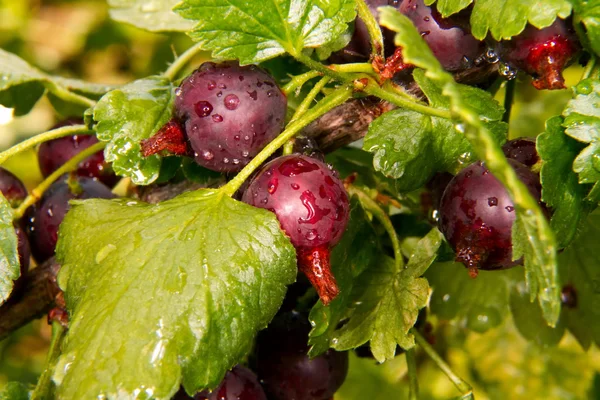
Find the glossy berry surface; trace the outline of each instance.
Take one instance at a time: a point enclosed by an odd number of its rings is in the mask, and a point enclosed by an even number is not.
[[[442,18],[434,8],[425,5],[423,0],[403,0],[399,8],[400,12],[411,20],[444,68],[449,71],[454,71],[466,69],[472,66],[474,62],[484,51],[485,45],[473,37],[468,28],[468,19],[460,14],[446,19]],[[390,0],[391,4],[396,4],[400,1]]]
[[[203,391],[191,397],[187,396],[182,389],[175,397],[174,400],[194,399],[195,400],[268,400],[262,387],[258,381],[257,376],[250,370],[242,366],[238,365],[226,374],[220,385],[211,392],[207,391]]]
[[[0,167],[0,191],[4,196],[13,208],[18,206],[27,196],[28,192],[21,180],[13,174],[4,168]]]
[[[61,166],[83,150],[97,143],[98,139],[93,135],[74,135],[55,139],[41,144],[38,151],[38,163],[43,176],[47,177],[55,171]],[[96,178],[105,184],[111,187],[117,183],[118,179],[109,164],[105,161],[103,151],[99,151],[81,162],[76,171],[77,174],[84,177]],[[55,129],[63,126],[84,124],[82,120],[74,119],[70,119],[57,124],[52,128]]]
[[[305,316],[295,312],[278,315],[267,329],[259,334],[256,353],[257,373],[268,395],[270,400],[329,400],[344,382],[348,369],[348,356],[346,352],[337,352],[331,349],[319,356],[312,359],[307,356],[308,346],[308,334],[311,328]]]
[[[558,19],[548,27],[541,29],[528,25],[522,33],[508,41],[501,41],[496,48],[501,60],[511,66],[523,70],[534,77],[533,85],[538,89],[561,89],[565,87],[562,71],[579,51],[581,47],[574,31],[565,20]]]
[[[441,201],[439,227],[456,253],[456,259],[468,267],[473,276],[478,269],[497,269],[506,268],[516,265],[512,260],[512,249],[511,232],[515,217],[515,209],[513,203],[504,187],[481,162],[476,162],[463,170],[453,178],[445,190]],[[538,176],[532,172],[525,166],[513,160],[508,160],[519,178],[527,186],[535,200],[540,200],[541,188]]]
[[[60,226],[69,207],[68,201],[75,199],[101,198],[108,199],[116,197],[109,188],[100,182],[91,178],[81,177],[75,177],[60,180],[51,185],[49,189],[45,192],[40,201],[35,207],[30,215],[30,219],[28,225],[31,248],[34,257],[38,262],[42,262],[54,255],[55,248],[58,238],[58,231]]]
[[[266,164],[249,185],[241,200],[258,208],[264,208],[275,213],[282,228],[290,238],[298,253],[299,266],[317,289],[323,301],[326,302],[337,294],[337,288],[331,288],[335,293],[325,293],[319,290],[318,276],[311,276],[311,271],[318,275],[322,272],[329,274],[329,249],[339,242],[345,230],[349,216],[349,203],[347,194],[342,183],[331,169],[321,161],[302,155],[291,155],[278,158]],[[313,267],[318,268],[321,272],[312,271]]]
[[[531,138],[518,138],[506,142],[502,147],[503,152],[507,158],[517,161],[526,166],[531,167],[539,161],[539,157],[537,152],[535,139]]]
[[[184,127],[185,133],[193,150],[196,162],[206,168],[221,172],[237,172],[250,161],[259,151],[282,131],[285,121],[287,100],[272,77],[257,66],[240,66],[235,62],[225,62],[218,64],[207,62],[185,79],[176,91],[175,108],[175,116]]]

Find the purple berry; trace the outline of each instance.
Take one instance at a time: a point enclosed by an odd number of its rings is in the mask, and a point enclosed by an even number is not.
[[[77,176],[60,180],[51,185],[49,189],[45,192],[40,201],[30,212],[29,229],[29,235],[33,256],[38,262],[42,262],[54,255],[55,248],[58,238],[58,233],[59,227],[63,220],[65,215],[69,208],[69,201],[75,199],[80,199],[101,198],[108,199],[116,197],[108,187],[98,181],[91,178]]]
[[[305,316],[295,312],[280,315],[269,325],[268,329],[260,333],[257,341],[256,362],[258,375],[268,395],[270,400],[329,400],[344,382],[348,369],[348,353],[331,350],[317,357],[310,359],[308,355],[308,334],[311,328]]]
[[[93,135],[74,135],[55,139],[41,144],[38,151],[38,163],[43,176],[47,177],[81,151],[97,143],[98,139]],[[109,164],[105,161],[103,151],[99,151],[81,162],[76,171],[77,174],[84,177],[96,178],[105,184],[112,187],[117,183],[118,178],[112,170]],[[83,124],[83,120],[71,119],[58,124],[53,128],[58,128],[63,126]]]
[[[554,23],[548,27],[541,29],[528,25],[522,33],[508,41],[503,41],[498,44],[496,51],[502,61],[513,67],[523,70],[534,77],[533,85],[538,89],[560,89],[565,88],[562,71],[581,49],[576,33],[565,20],[556,19]]]
[[[473,37],[470,32],[466,16],[461,13],[445,19],[433,8],[425,5],[423,0],[405,0],[400,4],[399,11],[411,20],[444,68],[449,71],[463,70],[472,66],[474,61],[482,54],[485,48],[484,44]],[[399,1],[390,0],[395,6]]]
[[[507,158],[517,161],[526,166],[532,167],[540,160],[537,152],[535,139],[525,137],[511,140],[506,143],[502,146],[502,150]]]
[[[225,62],[218,64],[207,62],[185,79],[177,90],[175,102],[175,116],[184,127],[185,132],[195,155],[196,162],[206,168],[221,172],[233,172],[241,170],[259,151],[283,130],[287,106],[287,99],[271,76],[257,66],[239,66],[237,62]]]
[[[194,399],[195,400],[268,400],[255,374],[245,367],[238,365],[226,374],[220,385],[211,392],[207,391],[203,391],[190,398],[183,390],[180,390],[174,398],[174,400]]]
[[[23,183],[13,174],[4,168],[0,167],[0,191],[4,196],[12,207],[16,207],[21,204],[23,200],[27,197],[28,192]]]
[[[511,232],[515,217],[515,210],[513,202],[503,186],[481,162],[476,162],[463,170],[453,178],[445,190],[441,201],[439,226],[447,240],[456,252],[456,259],[464,264],[475,277],[478,269],[499,269],[512,267],[519,262],[512,261],[512,249]],[[520,179],[527,187],[536,200],[540,200],[541,188],[538,176],[532,172],[525,166],[513,160],[508,160]]]
[[[349,217],[349,204],[347,194],[342,183],[331,169],[321,161],[302,155],[290,155],[278,158],[266,164],[249,185],[241,200],[258,208],[264,208],[275,213],[283,230],[287,233],[297,251],[299,268],[305,273],[319,294],[323,303],[328,304],[339,292],[329,265],[330,249],[339,242],[345,230]]]

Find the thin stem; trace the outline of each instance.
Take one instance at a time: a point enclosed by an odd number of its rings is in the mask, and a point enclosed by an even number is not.
[[[417,374],[417,369],[415,356],[415,352],[414,348],[406,351],[406,361],[408,370],[409,384],[409,390],[410,388],[409,396],[409,400],[418,400],[419,396],[419,388]]]
[[[454,373],[450,367],[427,341],[416,329],[411,329],[411,332],[414,336],[416,342],[444,373],[462,394],[464,398],[472,393],[473,389],[468,383]]]
[[[226,195],[232,196],[249,176],[258,168],[276,151],[299,132],[306,126],[319,117],[336,107],[342,104],[353,96],[351,87],[341,87],[324,98],[316,105],[295,121],[291,122],[281,134],[272,141],[237,174],[234,178],[221,188]]]
[[[347,73],[360,73],[375,74],[374,69],[370,63],[351,63],[347,64],[333,64],[328,67],[336,72]]]
[[[66,136],[84,134],[91,134],[95,133],[84,125],[73,125],[71,126],[67,126],[51,130],[35,136],[17,144],[18,145],[13,146],[0,154],[0,164],[2,164],[10,158],[15,155],[30,148],[47,141]]]
[[[595,55],[591,53],[590,57],[591,57],[586,66],[580,80],[583,80],[589,78],[592,74],[595,68],[597,63],[597,59]]]
[[[346,188],[348,194],[357,196],[365,209],[374,215],[373,216],[379,220],[388,234],[392,243],[395,258],[396,270],[399,271],[403,268],[404,264],[401,248],[400,241],[388,215],[369,195],[354,185],[347,185]]]
[[[188,49],[178,57],[174,61],[166,70],[163,75],[170,80],[174,81],[177,76],[180,72],[202,49],[200,43],[198,43]]]
[[[50,92],[59,98],[69,103],[78,104],[82,106],[88,108],[93,108],[97,102],[84,96],[70,91],[67,89],[52,82],[48,82],[47,87]]]
[[[326,66],[320,62],[314,60],[305,54],[301,53],[296,56],[296,59],[304,64],[314,71],[318,71],[320,74],[324,75],[341,82],[349,83],[353,81],[353,76],[348,74],[348,73],[336,71],[334,66],[333,68]]]
[[[317,83],[311,90],[303,100],[296,110],[290,122],[292,122],[296,120],[305,113],[310,107],[312,103],[324,87],[332,78],[326,76],[322,78]]]
[[[504,100],[504,104],[505,112],[503,116],[503,122],[509,123],[512,107],[514,100],[516,88],[515,79],[507,81],[506,88]]]
[[[384,50],[384,43],[381,29],[377,21],[364,0],[356,0],[356,7],[358,12],[358,16],[364,23],[370,36],[371,48],[371,53],[373,57],[378,56],[385,59]]]
[[[47,356],[45,368],[39,379],[35,389],[31,396],[31,400],[43,400],[50,399],[53,384],[52,377],[57,360],[60,354],[62,341],[64,337],[65,329],[60,323],[55,321],[52,325],[52,336],[48,356]]]
[[[14,221],[20,219],[25,213],[27,209],[38,201],[46,190],[61,176],[76,169],[81,161],[101,150],[107,145],[103,142],[99,142],[83,150],[77,154],[55,171],[30,192],[21,205],[14,210],[13,217]]]
[[[302,87],[306,82],[314,78],[322,75],[322,73],[312,70],[307,72],[300,75],[294,76],[290,82],[283,86],[282,91],[288,96],[293,92],[298,89]]]

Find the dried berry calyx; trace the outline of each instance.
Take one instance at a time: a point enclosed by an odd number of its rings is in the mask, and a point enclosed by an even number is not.
[[[265,165],[249,185],[244,194],[242,200],[251,205],[269,210],[276,214],[282,229],[286,232],[297,251],[298,266],[306,275],[317,290],[323,303],[327,304],[336,297],[339,291],[330,267],[330,249],[339,242],[346,227],[349,216],[349,208],[348,197],[343,185],[332,169],[322,162],[303,155],[291,155],[278,158]]]

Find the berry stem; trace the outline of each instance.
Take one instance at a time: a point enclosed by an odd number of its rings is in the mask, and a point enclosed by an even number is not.
[[[276,151],[305,127],[317,118],[345,102],[352,97],[352,91],[350,87],[345,86],[336,90],[322,99],[312,108],[296,120],[290,123],[282,133],[272,141],[255,157],[230,181],[220,189],[226,194],[231,197],[252,174],[257,169]]]
[[[296,120],[300,117],[305,114],[310,107],[312,103],[320,92],[331,79],[330,77],[325,76],[320,79],[310,91],[305,98],[298,107],[295,112],[291,119],[290,123]]]
[[[509,123],[512,107],[514,101],[516,86],[516,81],[513,79],[506,82],[506,88],[504,100],[504,104],[505,112],[503,116],[503,122]]]
[[[64,338],[64,334],[66,330],[59,322],[55,321],[52,324],[52,336],[49,350],[45,364],[45,368],[40,377],[34,391],[31,396],[30,400],[41,400],[50,398],[53,386],[52,377],[56,363],[61,352],[61,345]]]
[[[202,49],[200,43],[198,43],[188,49],[178,57],[174,61],[166,70],[163,75],[168,79],[174,81],[180,72]]]
[[[80,163],[88,157],[105,148],[106,143],[102,142],[99,142],[81,151],[55,171],[44,180],[36,187],[30,191],[30,193],[20,205],[19,207],[14,210],[13,217],[14,220],[18,220],[24,215],[28,208],[37,202],[42,196],[45,191],[61,176],[76,169]]]
[[[375,75],[375,71],[370,63],[351,63],[347,64],[333,64],[328,67],[335,71],[345,73],[364,73],[372,75]]]
[[[322,73],[312,70],[302,74],[292,77],[291,81],[284,86],[281,89],[286,96],[289,96],[293,92],[297,90],[301,89],[304,84],[315,77],[322,76]]]
[[[593,75],[594,71],[596,74],[598,71],[597,59],[595,55],[591,53],[590,58],[590,59],[587,64],[581,77],[580,81],[589,78]]]
[[[316,290],[323,304],[326,306],[340,293],[335,278],[331,272],[330,257],[330,249],[321,247],[308,249],[298,249],[297,253],[298,267],[306,276]]]
[[[417,343],[450,380],[461,393],[463,398],[468,398],[472,396],[473,390],[471,386],[465,381],[454,373],[451,368],[427,341],[416,329],[411,329],[411,333],[414,335],[416,343]]]
[[[87,108],[91,108],[96,105],[96,101],[82,95],[73,92],[62,86],[56,84],[55,82],[50,81],[46,84],[48,90],[53,94],[59,98],[69,103],[77,104]]]
[[[384,52],[383,35],[380,26],[364,0],[356,0],[356,6],[359,17],[364,23],[370,36],[372,57],[378,57],[385,58]]]
[[[409,382],[409,400],[418,400],[419,396],[419,388],[417,374],[417,370],[415,354],[415,348],[406,351],[406,360],[408,372]]]
[[[392,223],[387,213],[365,192],[353,185],[345,185],[347,191],[350,196],[354,195],[358,197],[363,207],[379,220],[388,234],[392,243],[394,252],[396,271],[400,271],[404,265],[404,260],[402,254],[400,242]]]
[[[73,135],[93,134],[94,132],[86,127],[85,125],[71,125],[48,131],[30,138],[13,146],[0,154],[0,165],[7,161],[8,159],[17,154],[44,142],[63,137]]]

